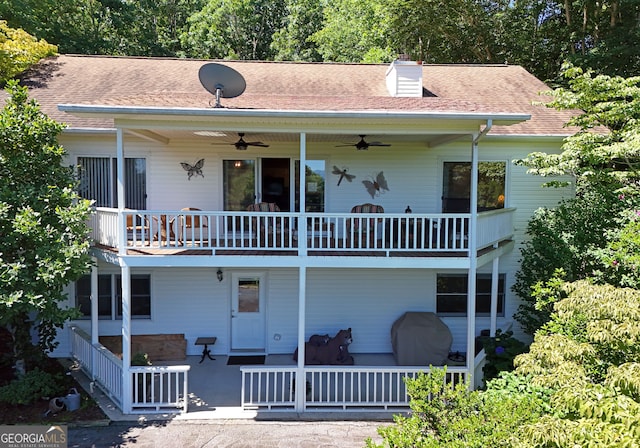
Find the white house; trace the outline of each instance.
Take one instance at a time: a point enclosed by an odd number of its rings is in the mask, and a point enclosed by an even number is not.
[[[60,333],[56,356],[74,356],[125,413],[174,408],[188,410],[189,369],[186,365],[131,367],[132,335],[184,335],[186,354],[198,358],[204,351],[197,338],[216,337],[215,345],[207,344],[214,358],[238,354],[290,355],[314,334],[330,334],[351,327],[354,365],[305,366],[303,355],[283,366],[257,365],[241,367],[243,408],[292,409],[301,412],[324,407],[345,410],[408,405],[401,378],[430,366],[362,366],[358,355],[392,354],[391,325],[406,312],[434,312],[451,332],[450,351],[466,354],[466,364],[447,368],[451,375],[479,384],[483,357],[475,352],[475,340],[483,329],[510,328],[519,299],[511,292],[527,222],[536,208],[553,205],[570,190],[542,190],[543,181],[512,162],[534,151],[557,152],[570,130],[563,126],[570,114],[533,104],[548,87],[517,65],[421,65],[408,61],[375,65],[64,56],[46,59],[22,79],[47,115],[69,125],[60,137],[72,164],[80,167],[80,194],[95,201],[96,212],[91,221],[96,266],[91,275],[69,287],[69,306],[79,306],[85,316]],[[112,356],[99,342],[99,336],[123,336],[122,359]],[[136,396],[137,376],[155,374],[154,393]],[[295,378],[305,378],[313,393],[294,387]]]

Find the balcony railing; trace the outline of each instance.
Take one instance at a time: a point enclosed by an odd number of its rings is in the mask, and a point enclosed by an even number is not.
[[[91,221],[94,243],[114,248],[167,250],[174,249],[209,249],[215,252],[223,250],[312,251],[336,250],[350,252],[372,251],[389,253],[399,251],[457,253],[469,251],[469,214],[393,214],[309,213],[271,212],[265,213],[217,211],[176,211],[124,210],[122,225],[119,225],[117,209],[98,208]],[[514,209],[502,209],[478,214],[477,250],[511,237],[513,232],[512,218]]]

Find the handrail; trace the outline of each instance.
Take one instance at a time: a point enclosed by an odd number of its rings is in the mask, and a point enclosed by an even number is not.
[[[118,210],[109,208],[97,208],[97,213],[92,217],[93,237],[96,243],[111,247],[118,247],[118,232],[125,232],[127,249],[135,248],[162,251],[181,249],[201,249],[215,252],[229,250],[259,250],[291,253],[333,250],[347,252],[381,252],[387,255],[405,252],[469,253],[468,240],[470,215],[466,213],[455,214],[441,213],[420,214],[388,213],[315,213],[265,212],[134,210],[124,210],[123,229],[118,228]],[[478,213],[478,249],[482,248],[511,237],[513,233],[513,208]],[[300,232],[302,223],[306,223],[306,232]],[[305,234],[307,238],[303,241],[298,237]]]

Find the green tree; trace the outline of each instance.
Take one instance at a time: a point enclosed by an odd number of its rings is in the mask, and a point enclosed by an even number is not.
[[[313,34],[310,39],[318,45],[318,49],[324,61],[343,62],[388,62],[396,58],[397,52],[392,46],[388,38],[389,34],[389,18],[385,0],[337,0],[326,4],[324,8],[324,19],[322,29]]]
[[[522,258],[520,270],[516,275],[514,290],[523,300],[516,318],[531,335],[548,317],[548,311],[536,305],[533,286],[551,279],[556,269],[563,269],[567,282],[595,276],[603,281],[619,285],[630,285],[621,282],[611,265],[616,252],[621,249],[619,242],[615,247],[610,245],[621,238],[629,244],[629,233],[620,233],[634,212],[640,208],[640,112],[640,77],[628,78],[600,76],[569,66],[565,72],[569,82],[567,88],[559,88],[551,92],[553,99],[548,106],[560,109],[581,110],[567,124],[578,127],[578,132],[565,140],[560,154],[533,153],[523,160],[516,162],[528,167],[530,173],[547,177],[566,176],[560,180],[548,182],[552,187],[568,184],[567,178],[575,184],[576,198],[565,201],[554,209],[539,210],[528,224],[527,232],[530,237],[521,250]],[[632,257],[618,254],[632,268],[635,262]]]
[[[286,16],[284,19],[282,28],[276,31],[273,36],[272,46],[275,60],[300,61],[310,61],[314,62],[321,61],[321,57],[316,45],[310,38],[313,34],[321,29],[323,14],[323,0],[286,0]]]
[[[56,46],[48,44],[45,40],[39,40],[27,33],[23,30],[10,28],[5,20],[0,20],[0,85],[19,74],[43,58],[55,54],[57,50]]]
[[[28,99],[27,89],[19,86],[16,81],[10,81],[6,89],[10,95],[0,115],[0,325],[9,328],[14,341],[14,360],[24,360],[27,369],[34,368],[43,354],[55,347],[55,332],[78,311],[61,307],[59,303],[67,299],[63,288],[86,272],[90,265],[88,228],[86,224],[90,213],[90,203],[79,198],[75,192],[75,182],[72,168],[62,166],[65,151],[56,141],[63,127],[43,114],[35,102]],[[33,346],[32,337],[38,335],[38,344]]]
[[[629,288],[618,288],[608,285],[594,285],[585,280],[559,285],[558,296],[566,296],[555,304],[551,320],[537,333],[529,352],[516,358],[516,374],[530,377],[530,384],[555,390],[550,401],[551,411],[535,423],[525,426],[516,447],[551,447],[597,446],[601,447],[640,446],[640,304],[640,292]]]
[[[271,46],[273,33],[282,28],[285,15],[285,0],[274,1],[260,0],[210,0],[203,8],[188,18],[188,28],[181,38],[182,45],[186,55],[191,57],[208,58],[218,58],[252,60],[272,60],[274,56],[274,51]]]

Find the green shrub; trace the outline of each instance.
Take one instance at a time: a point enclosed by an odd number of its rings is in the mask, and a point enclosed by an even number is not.
[[[513,331],[508,331],[503,333],[501,330],[497,330],[495,336],[484,340],[483,345],[486,355],[486,363],[483,368],[485,382],[498,376],[500,372],[513,370],[514,366],[513,362],[515,357],[520,354],[525,352],[527,348],[526,344],[513,337]]]
[[[508,441],[523,424],[533,422],[544,413],[544,400],[534,394],[524,393],[513,394],[507,393],[470,392],[466,384],[446,385],[444,379],[447,372],[443,369],[437,369],[428,374],[421,374],[414,380],[407,380],[407,386],[411,399],[411,413],[409,417],[396,416],[394,425],[383,427],[378,430],[386,445],[376,445],[370,440],[366,441],[369,448],[386,446],[395,447],[432,448],[438,447],[455,448],[478,448],[508,446]]]
[[[0,388],[0,401],[13,405],[20,404],[30,404],[45,397],[53,397],[65,390],[64,383],[64,376],[60,374],[54,374],[43,371],[38,368],[36,368],[25,373],[25,375],[17,379],[12,380],[9,384]]]

